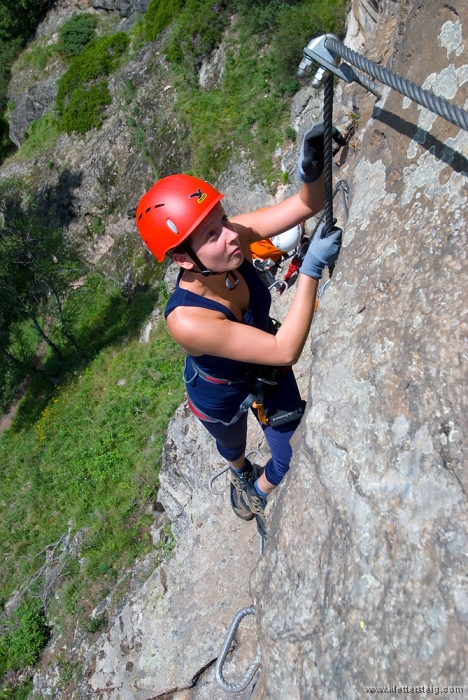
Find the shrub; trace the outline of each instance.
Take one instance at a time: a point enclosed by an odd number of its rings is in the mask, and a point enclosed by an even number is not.
[[[259,33],[272,32],[275,28],[283,12],[293,5],[297,5],[302,0],[230,0],[230,4],[233,10],[241,15],[245,24],[252,31]]]
[[[174,63],[184,64],[192,74],[197,73],[204,59],[209,58],[214,49],[219,45],[222,39],[223,33],[229,22],[229,17],[225,3],[216,2],[212,0],[187,0],[179,16],[176,27],[169,41],[167,49],[167,58]]]
[[[120,32],[109,37],[103,37],[93,41],[84,49],[80,55],[72,59],[69,69],[60,79],[57,100],[57,108],[59,113],[64,109],[66,99],[71,97],[72,93],[79,88],[92,81],[109,75],[118,65],[121,57],[129,45],[129,38],[125,33]]]
[[[300,4],[284,9],[278,20],[278,24],[273,43],[273,73],[277,88],[284,94],[293,94],[299,88],[299,82],[296,77],[297,71],[302,55],[303,48],[313,37],[330,32],[338,34],[343,29],[345,17],[346,0],[306,0]]]
[[[180,12],[183,6],[185,0],[151,0],[144,18],[145,37],[149,41],[154,41],[162,30],[167,27]]]
[[[19,2],[7,2],[3,0],[0,4],[0,116],[4,113],[8,96],[8,86],[11,76],[11,66],[21,48],[27,41],[36,28],[37,24],[49,9],[49,0],[23,0]],[[0,157],[7,155],[9,139],[4,132],[4,124],[0,124]]]
[[[70,57],[79,55],[93,37],[97,21],[97,17],[89,14],[78,14],[73,16],[63,24],[59,31],[59,35],[62,49],[65,54]]]
[[[5,626],[5,632],[0,639],[0,673],[11,670],[17,670],[34,665],[37,661],[41,651],[47,642],[49,631],[40,601],[36,599],[31,599],[22,603]]]
[[[106,81],[103,80],[98,83],[92,85],[88,88],[79,88],[74,91],[72,95],[69,103],[64,110],[59,122],[59,128],[67,133],[75,132],[84,134],[91,129],[100,127],[105,117],[104,108],[112,102],[112,99]]]
[[[91,618],[85,626],[85,631],[91,634],[99,631],[106,626],[107,622],[105,615],[102,614],[94,618]]]
[[[26,700],[28,699],[33,688],[33,682],[28,680],[18,684],[12,681],[1,688],[0,692],[0,700]]]

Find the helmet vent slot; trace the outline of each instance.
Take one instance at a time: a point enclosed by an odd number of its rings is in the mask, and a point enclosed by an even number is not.
[[[171,231],[173,231],[173,233],[178,234],[179,232],[178,228],[177,227],[174,222],[170,219],[167,219],[166,222]]]

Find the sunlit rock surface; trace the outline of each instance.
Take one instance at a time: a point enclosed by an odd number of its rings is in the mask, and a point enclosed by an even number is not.
[[[368,685],[465,686],[468,645],[467,397],[468,328],[467,287],[468,272],[466,222],[467,216],[468,134],[387,89],[380,103],[352,86],[343,90],[343,105],[351,101],[361,114],[354,150],[342,172],[351,184],[352,202],[344,237],[344,248],[313,328],[309,407],[296,448],[293,469],[279,493],[270,524],[271,536],[252,581],[266,675],[264,698],[271,700],[321,698],[363,698]],[[468,84],[467,7],[427,3],[403,3],[398,17],[383,12],[374,32],[380,43],[368,44],[373,60],[388,49],[388,38],[396,41],[396,52],[388,67],[466,109]]]

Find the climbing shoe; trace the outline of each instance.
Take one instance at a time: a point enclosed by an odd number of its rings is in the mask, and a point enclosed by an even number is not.
[[[230,491],[231,505],[234,512],[241,519],[248,521],[252,520],[254,517],[253,513],[245,506],[242,500],[242,496],[243,488],[248,484],[256,480],[263,473],[264,468],[252,463],[246,458],[246,467],[241,471],[231,469],[229,470],[231,482],[230,487]]]
[[[249,481],[244,486],[242,490],[241,500],[245,510],[248,510],[252,516],[256,519],[258,531],[262,538],[266,537],[266,530],[265,509],[267,501],[266,499],[259,496],[253,482]]]

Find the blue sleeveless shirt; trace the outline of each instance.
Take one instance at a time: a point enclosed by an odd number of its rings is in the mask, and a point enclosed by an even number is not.
[[[180,273],[175,290],[168,302],[165,311],[165,318],[177,307],[182,306],[204,308],[221,312],[228,320],[254,327],[266,332],[272,332],[269,314],[271,303],[271,297],[269,291],[258,275],[254,267],[248,260],[244,260],[238,269],[247,284],[249,292],[249,303],[241,321],[237,319],[230,309],[220,303],[179,287]],[[185,375],[187,390],[190,400],[208,416],[216,419],[229,420],[235,415],[242,401],[247,397],[251,389],[243,383],[230,386],[212,383],[197,375],[191,363],[191,356],[187,356],[185,366]],[[252,364],[205,354],[192,359],[203,372],[213,377],[231,380],[244,378],[251,368]]]

